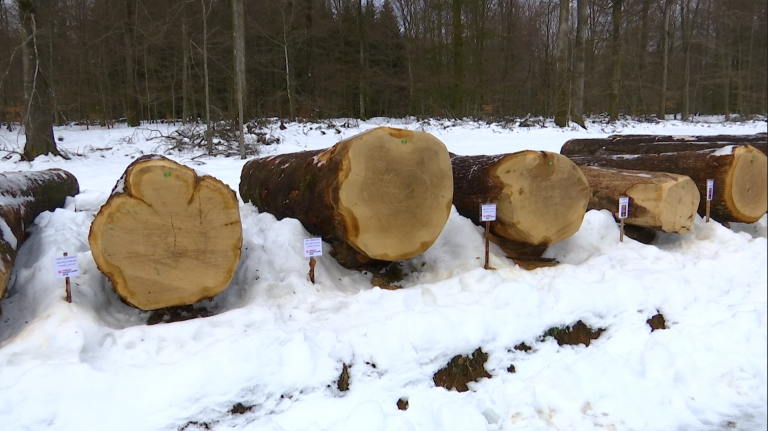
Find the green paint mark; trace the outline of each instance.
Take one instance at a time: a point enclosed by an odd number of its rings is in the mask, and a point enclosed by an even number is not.
[[[401,143],[404,145],[405,144],[407,144],[407,139],[402,139]]]
[[[553,162],[551,161],[547,163],[551,166],[552,164],[553,166]]]
[[[166,177],[170,177],[171,175],[171,173],[169,172],[165,172],[164,175]]]

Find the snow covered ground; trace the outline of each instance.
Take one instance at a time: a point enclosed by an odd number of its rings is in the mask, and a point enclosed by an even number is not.
[[[298,221],[260,213],[250,204],[240,206],[245,240],[240,264],[229,288],[205,306],[214,316],[147,327],[148,314],[123,304],[94,264],[87,240],[90,223],[132,158],[166,149],[162,141],[153,138],[175,126],[145,125],[139,128],[56,128],[59,145],[74,155],[71,160],[44,156],[28,164],[12,153],[0,161],[0,171],[34,170],[58,167],[71,171],[80,181],[81,194],[68,200],[66,208],[39,215],[18,255],[0,323],[0,430],[376,430],[756,430],[768,427],[768,346],[766,217],[752,225],[734,224],[733,230],[697,219],[693,231],[685,235],[660,235],[652,245],[619,240],[619,230],[609,212],[589,211],[578,234],[551,247],[546,253],[562,264],[526,272],[492,248],[491,271],[483,271],[481,230],[454,211],[437,242],[427,252],[403,264],[408,274],[400,291],[382,290],[370,284],[370,275],[344,269],[327,255],[318,259],[317,284],[310,284],[300,242],[309,236]],[[766,120],[730,123],[712,116],[692,122],[589,124],[589,131],[543,127],[506,127],[469,122],[374,119],[338,129],[316,124],[288,124],[287,130],[270,129],[283,143],[263,148],[264,155],[322,148],[374,126],[385,125],[430,131],[458,154],[492,154],[534,149],[557,152],[566,139],[622,133],[691,134],[746,134],[766,131]],[[455,355],[468,355],[480,346],[487,353],[490,378],[469,384],[471,391],[461,393],[436,387],[431,377]],[[167,156],[219,178],[237,192],[242,161],[236,158],[198,157],[200,153],[172,153]],[[559,346],[552,338],[540,339],[549,328],[571,325],[580,320],[593,328],[607,329],[589,346]],[[53,259],[65,252],[77,256],[82,275],[73,278],[73,303],[64,302],[64,283],[53,275]],[[23,146],[24,135],[0,131],[0,146],[12,151]],[[661,311],[669,328],[652,332],[645,321]],[[349,391],[341,392],[336,386],[344,363],[349,365]],[[533,348],[528,353],[513,348],[522,342]],[[408,410],[400,411],[395,403],[407,398]]]

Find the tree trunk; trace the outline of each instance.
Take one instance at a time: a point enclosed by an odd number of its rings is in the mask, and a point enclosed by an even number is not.
[[[501,240],[497,241],[511,258],[537,257],[551,244],[571,236],[580,228],[589,201],[587,181],[579,168],[567,158],[556,153],[531,151],[523,151],[514,153],[492,156],[464,156],[452,155],[454,186],[453,203],[460,215],[468,218],[478,225],[482,225],[479,214],[480,205],[484,203],[497,203],[497,220],[491,223],[490,232]]]
[[[245,58],[244,15],[243,0],[232,0],[233,37],[234,41],[235,87],[235,97],[237,101],[238,116],[239,126],[238,130],[239,140],[240,158],[245,160],[244,127],[244,104],[243,99],[245,91]]]
[[[620,35],[622,16],[623,0],[612,0],[612,19],[613,23],[612,46],[613,69],[609,97],[609,106],[608,111],[610,119],[613,123],[618,120],[618,115],[619,95],[621,80],[621,33]]]
[[[750,145],[768,155],[768,143],[765,132],[752,135],[721,135],[699,136],[637,135],[612,135],[607,138],[573,139],[566,142],[561,149],[561,154],[569,156],[582,155],[640,154],[657,154],[675,152],[696,151],[738,145]]]
[[[665,120],[666,97],[666,93],[668,70],[669,33],[669,23],[670,11],[672,4],[672,0],[664,0],[664,8],[662,22],[662,37],[661,52],[662,56],[661,61],[662,68],[661,75],[660,104],[657,117],[662,120]]]
[[[191,75],[190,68],[190,42],[187,30],[187,22],[186,3],[182,1],[181,6],[182,11],[181,18],[181,28],[182,32],[181,37],[183,59],[182,64],[182,122],[185,124],[193,120],[191,103],[192,104],[190,79]]]
[[[54,140],[51,116],[51,101],[48,77],[43,69],[48,64],[46,56],[47,52],[41,30],[46,24],[40,17],[46,14],[38,9],[41,3],[28,0],[18,0],[19,12],[19,18],[21,25],[23,75],[25,102],[25,107],[23,120],[26,138],[23,154],[24,159],[30,161],[41,155],[46,154],[60,155]]]
[[[26,237],[26,230],[40,213],[63,207],[67,196],[73,196],[79,194],[79,186],[75,177],[69,172],[59,169],[50,169],[41,171],[13,172],[0,173],[0,195],[2,199],[0,203],[0,300],[3,298],[11,275],[14,260],[19,248]]]
[[[576,45],[574,67],[574,97],[572,113],[572,120],[586,130],[584,119],[584,90],[585,48],[587,21],[587,0],[577,0],[577,20]]]
[[[444,144],[428,133],[382,127],[349,138],[328,149],[295,153],[250,160],[242,169],[240,195],[244,202],[251,202],[262,212],[269,212],[279,219],[290,217],[297,218],[311,234],[320,236],[333,245],[332,255],[345,267],[356,267],[367,263],[372,259],[390,261],[409,259],[430,247],[442,230],[450,214],[453,189],[450,159]]]
[[[766,212],[768,204],[766,177],[768,173],[768,159],[765,154],[750,146],[737,146],[733,148],[725,148],[661,154],[569,156],[578,165],[596,166],[645,171],[674,173],[688,176],[694,181],[702,196],[706,195],[706,179],[715,179],[714,196],[711,205],[711,217],[721,222],[738,222],[753,223],[760,219]],[[705,200],[701,199],[698,211],[702,216],[705,212]]]
[[[570,14],[569,5],[569,0],[560,0],[559,23],[557,38],[556,102],[555,117],[555,123],[560,127],[567,127],[569,110],[568,101],[568,36],[570,32],[569,18]]]
[[[583,166],[581,168],[588,181],[591,189],[588,210],[599,210],[606,209],[611,211],[618,220],[618,197],[626,196],[630,198],[629,213],[624,223],[668,232],[687,233],[693,224],[700,201],[700,195],[695,183],[688,176],[664,173],[624,170],[601,167]]]
[[[359,43],[359,76],[358,89],[360,117],[361,121],[366,119],[365,102],[365,54],[364,50],[365,42],[364,21],[362,0],[358,0],[358,21]]]
[[[453,64],[454,68],[453,85],[453,115],[458,118],[463,118],[463,80],[464,74],[463,39],[462,10],[462,0],[452,0],[453,45]]]
[[[202,49],[203,53],[204,77],[205,104],[206,126],[206,131],[205,135],[206,139],[206,147],[208,154],[211,154],[213,150],[213,133],[210,115],[210,99],[209,80],[208,57],[207,49],[208,43],[208,32],[207,28],[208,16],[208,10],[206,6],[206,0],[201,0],[202,7],[203,31]]]
[[[689,121],[689,110],[690,112],[689,101],[690,73],[690,50],[692,26],[691,20],[694,18],[688,14],[690,14],[690,0],[681,0],[681,26],[684,60],[684,69],[682,111],[682,121]]]
[[[134,38],[133,32],[134,28],[134,19],[133,2],[136,0],[125,0],[126,12],[126,19],[123,23],[123,28],[125,48],[125,65],[126,81],[125,86],[126,108],[126,120],[128,125],[132,127],[136,127],[140,125],[140,119],[135,72],[135,61]]]
[[[130,304],[145,311],[173,306],[189,305],[214,296],[225,289],[231,280],[240,258],[242,235],[238,200],[234,192],[219,180],[209,176],[198,176],[194,170],[158,155],[147,155],[139,158],[129,165],[107,201],[95,217],[90,230],[89,241],[93,256],[98,268],[109,278],[117,294]]]

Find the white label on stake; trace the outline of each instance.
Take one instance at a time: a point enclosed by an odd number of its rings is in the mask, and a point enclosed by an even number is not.
[[[627,197],[620,197],[619,200],[619,217],[620,219],[624,219],[628,217],[629,202],[629,198]]]
[[[714,179],[708,179],[706,183],[707,187],[707,192],[706,199],[707,201],[711,201],[713,200],[714,188]]]
[[[63,257],[58,257],[54,259],[54,263],[56,275],[57,278],[62,278],[75,276],[80,275],[79,268],[77,260],[77,256],[67,256]]]
[[[481,221],[496,221],[496,203],[490,204],[481,204]]]
[[[319,236],[314,238],[308,238],[303,240],[304,248],[304,257],[314,257],[322,255],[322,240]]]

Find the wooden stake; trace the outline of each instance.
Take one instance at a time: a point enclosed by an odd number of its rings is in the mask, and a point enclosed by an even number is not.
[[[490,221],[486,221],[485,238],[485,262],[484,269],[488,270],[491,269],[489,265],[489,231]]]
[[[65,280],[66,290],[66,299],[68,303],[71,303],[71,295],[70,278],[66,276]],[[64,257],[68,256],[68,252],[64,252],[63,255]]]
[[[310,269],[309,271],[309,275],[310,279],[313,284],[315,283],[315,277],[314,270],[316,263],[316,261],[314,257],[310,257],[309,264]]]
[[[620,219],[620,242],[623,242],[624,238],[624,218]]]
[[[706,222],[708,223],[710,220],[710,209],[711,201],[707,200],[706,203]]]

